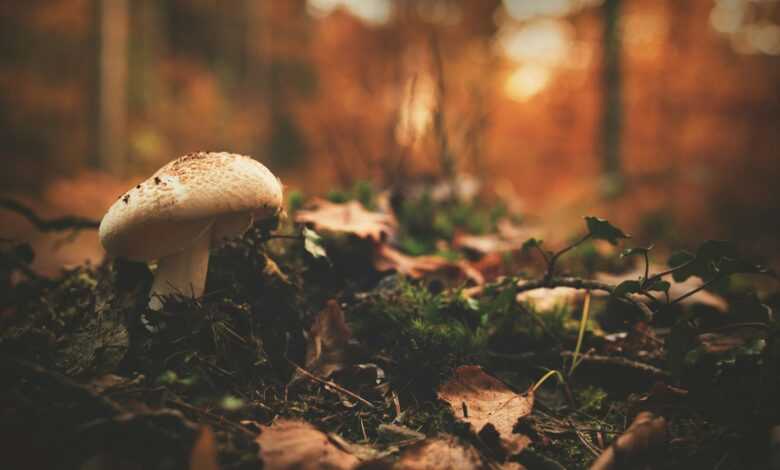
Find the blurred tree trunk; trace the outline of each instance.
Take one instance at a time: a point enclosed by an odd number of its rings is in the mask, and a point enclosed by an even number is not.
[[[99,5],[100,13],[99,17],[100,27],[99,85],[98,134],[98,157],[99,167],[114,174],[120,174],[125,170],[127,142],[127,57],[128,29],[128,0],[101,0]]]
[[[621,0],[606,0],[602,8],[603,22],[602,55],[602,87],[603,93],[601,135],[601,142],[602,168],[604,179],[604,192],[608,195],[613,195],[620,192],[622,184],[621,165],[621,144],[622,122],[623,116],[622,107],[621,44],[619,21]]]

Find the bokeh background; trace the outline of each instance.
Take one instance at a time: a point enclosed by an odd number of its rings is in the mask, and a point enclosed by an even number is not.
[[[195,150],[225,150],[254,156],[280,175],[287,187],[315,195],[365,179],[383,187],[451,175],[462,181],[477,178],[489,197],[503,197],[511,207],[564,230],[586,213],[599,214],[645,238],[681,245],[706,238],[734,238],[752,253],[772,257],[778,253],[780,103],[780,2],[773,0],[30,0],[1,2],[0,17],[0,192],[34,207],[44,217],[70,213],[98,219],[119,194],[172,158]],[[33,240],[38,254],[36,267],[44,271],[102,256],[94,233],[86,232],[67,242],[37,233],[22,217],[0,210],[0,237]]]

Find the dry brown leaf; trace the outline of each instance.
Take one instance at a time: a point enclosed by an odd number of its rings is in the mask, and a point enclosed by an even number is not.
[[[638,463],[639,459],[647,456],[653,450],[665,444],[668,438],[667,424],[665,418],[656,416],[649,412],[640,412],[628,429],[607,448],[590,467],[591,470],[607,470],[621,468],[636,468],[631,462]]]
[[[728,309],[728,303],[724,298],[716,294],[702,290],[682,300],[680,304],[684,306],[690,306],[696,304],[707,305],[721,312],[726,312]],[[675,282],[670,278],[666,279],[671,283],[669,294],[672,300],[679,297],[700,287],[703,283],[702,279],[693,275],[684,282]],[[605,273],[595,273],[596,280],[610,284],[617,285],[626,280],[636,280],[644,275],[644,268],[638,268],[623,274],[617,275]],[[655,272],[661,272],[665,270],[663,267],[651,265],[650,270],[651,275]],[[643,302],[648,302],[647,297],[637,294],[632,294],[632,297]],[[663,293],[656,293],[657,296],[663,298]]]
[[[722,353],[745,345],[753,341],[766,338],[767,332],[762,328],[753,328],[749,326],[730,328],[721,332],[713,332],[700,334],[696,339],[699,344],[709,353]]]
[[[464,261],[453,262],[438,256],[431,255],[414,257],[406,255],[386,245],[381,245],[377,247],[374,265],[378,271],[393,270],[413,278],[433,277],[442,277],[446,280],[453,280],[457,281],[470,280],[479,285],[484,284],[484,277],[480,272],[468,263]]]
[[[332,374],[344,368],[346,361],[348,344],[351,338],[351,332],[345,320],[344,313],[337,301],[329,300],[326,306],[317,316],[308,334],[304,369],[321,378],[327,378]]]
[[[358,201],[351,201],[344,203],[334,203],[317,197],[310,205],[310,209],[300,210],[295,214],[295,221],[299,223],[312,223],[317,230],[352,234],[360,238],[370,239],[376,242],[381,242],[395,235],[397,224],[395,217],[388,213],[384,213],[368,211]]]
[[[518,453],[531,442],[527,436],[512,432],[518,420],[532,413],[534,394],[521,395],[514,392],[501,381],[486,373],[478,366],[461,366],[456,369],[452,378],[438,390],[438,397],[450,405],[456,418],[471,424],[476,433],[481,433],[487,425],[491,425],[499,435],[503,447],[510,455]]]
[[[461,442],[453,436],[443,435],[435,438],[427,439],[409,447],[403,451],[393,468],[399,470],[447,470],[451,469],[470,470],[478,470],[486,468],[479,453],[474,447]]]
[[[347,470],[356,467],[359,463],[359,459],[345,451],[326,435],[310,424],[302,421],[286,420],[278,420],[270,426],[262,426],[260,435],[255,439],[260,447],[260,456],[266,470]]]
[[[217,459],[217,448],[215,438],[209,427],[202,427],[196,440],[190,455],[190,470],[219,470],[220,468]]]
[[[520,250],[524,242],[533,236],[538,236],[538,230],[515,225],[507,219],[501,219],[497,224],[497,233],[482,235],[474,235],[461,233],[456,235],[453,240],[453,246],[457,248],[465,248],[481,254],[499,253]]]
[[[528,303],[534,310],[543,312],[553,310],[557,308],[572,306],[584,298],[585,290],[566,287],[557,287],[553,288],[545,288],[535,289],[519,293],[516,297],[517,302],[521,302]],[[528,281],[519,281],[517,285],[521,285]]]

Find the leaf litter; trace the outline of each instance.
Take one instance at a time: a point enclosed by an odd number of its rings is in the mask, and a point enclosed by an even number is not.
[[[143,299],[150,279],[149,268],[116,261],[69,271],[51,280],[24,273],[25,260],[0,251],[3,278],[15,278],[9,303],[4,300],[0,352],[12,384],[0,397],[15,406],[5,416],[15,434],[51,444],[49,449],[69,449],[77,438],[83,454],[68,456],[73,463],[94,462],[108,468],[129,464],[153,469],[161,457],[188,464],[190,468],[472,468],[585,468],[602,450],[644,465],[655,452],[682,466],[735,458],[724,453],[725,436],[749,435],[745,423],[771,423],[777,385],[768,370],[778,363],[772,299],[755,302],[763,316],[736,321],[735,295],[723,296],[718,319],[699,315],[692,304],[701,304],[703,290],[682,300],[681,321],[659,325],[622,318],[619,331],[601,335],[596,324],[618,313],[610,303],[592,315],[593,324],[581,329],[582,353],[566,351],[577,335],[576,299],[569,290],[559,298],[554,286],[536,291],[539,302],[550,301],[552,314],[533,316],[545,307],[521,295],[525,307],[516,303],[517,271],[484,274],[523,258],[524,228],[500,222],[490,230],[469,232],[463,223],[431,251],[414,252],[407,218],[384,203],[315,201],[292,218],[322,232],[288,224],[282,228],[302,235],[271,241],[258,229],[214,252],[206,297],[196,300],[171,296],[158,316],[148,317]],[[681,274],[670,291],[714,265],[722,271],[755,272],[754,267],[732,260],[733,250],[721,243],[712,243],[685,258],[695,268]],[[628,235],[603,219],[588,218],[588,235],[612,245]],[[545,370],[562,369],[572,360],[584,361],[573,375],[522,394]],[[629,427],[621,438],[616,432],[644,408],[659,413]],[[343,249],[328,249],[339,234],[354,235]],[[567,272],[587,262],[576,258],[559,266]],[[119,453],[105,450],[121,435]],[[645,376],[638,382],[614,367]],[[636,280],[644,274],[640,269],[623,276]],[[500,252],[511,252],[512,257],[495,263]],[[608,339],[623,332],[630,323],[624,340]],[[718,405],[729,392],[731,407]],[[143,326],[143,318],[155,325],[154,332]],[[309,379],[311,387],[298,387],[300,379]],[[613,250],[598,254],[605,258],[618,253]],[[470,214],[457,208],[447,214]],[[468,285],[480,287],[467,296]]]

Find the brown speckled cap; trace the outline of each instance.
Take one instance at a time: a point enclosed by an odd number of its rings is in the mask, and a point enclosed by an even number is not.
[[[263,165],[250,157],[222,152],[198,152],[181,157],[165,165],[149,178],[122,195],[110,208],[102,220],[99,231],[101,243],[109,254],[139,261],[158,259],[181,251],[193,240],[210,228],[212,244],[227,238],[243,234],[255,218],[267,218],[276,215],[282,207],[282,186],[279,180]]]

